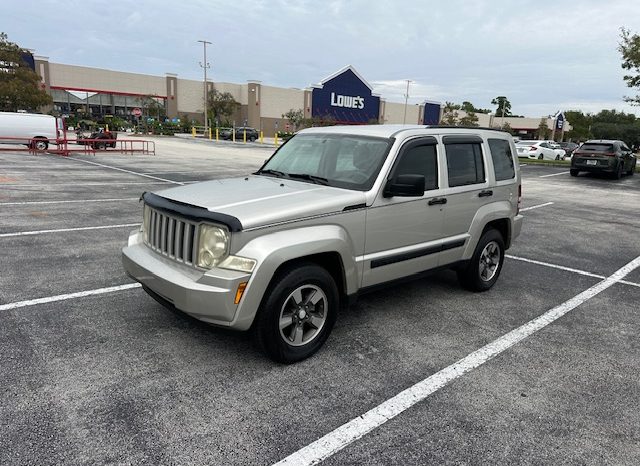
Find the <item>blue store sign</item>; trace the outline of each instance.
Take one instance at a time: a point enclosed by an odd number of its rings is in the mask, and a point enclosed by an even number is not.
[[[556,129],[558,130],[562,130],[564,125],[564,119],[565,121],[564,113],[561,112],[557,115],[556,120]]]
[[[437,102],[426,101],[424,104],[423,124],[428,125],[437,125],[440,123],[441,103]]]
[[[312,116],[320,118],[330,117],[338,122],[347,124],[377,122],[379,117],[380,97],[372,94],[372,88],[355,70],[352,66],[347,66],[321,82],[319,86],[315,87],[312,92]]]

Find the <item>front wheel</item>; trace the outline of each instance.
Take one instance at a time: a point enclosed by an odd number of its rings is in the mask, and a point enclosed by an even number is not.
[[[482,236],[476,247],[475,251],[471,259],[465,268],[458,270],[457,274],[460,284],[465,288],[472,291],[484,291],[488,290],[496,283],[501,271],[504,259],[504,240],[501,234],[495,229],[488,229]]]
[[[570,169],[570,175],[573,177],[577,177],[579,173],[579,170],[575,169]]]
[[[632,160],[632,163],[628,172],[627,173],[628,176],[633,176],[633,175],[635,171],[636,161],[634,160]]]
[[[327,339],[335,323],[339,301],[339,294],[335,281],[325,268],[310,263],[306,263],[295,266],[288,267],[278,274],[270,286],[256,317],[254,328],[256,340],[261,349],[274,361],[288,364],[303,360],[317,352]]]
[[[619,161],[615,172],[614,173],[614,178],[618,180],[622,178],[623,174],[623,162],[621,161]]]
[[[32,148],[33,148],[38,151],[43,151],[47,150],[48,146],[48,141],[44,139],[34,139],[31,144]]]

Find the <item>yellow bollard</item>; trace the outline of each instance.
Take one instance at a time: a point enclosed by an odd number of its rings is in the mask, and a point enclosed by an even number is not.
[[[275,135],[275,146],[278,147],[278,133],[276,130]]]
[[[216,141],[219,141],[219,128],[216,128]]]
[[[213,139],[212,138],[212,130],[213,129],[209,128],[209,140]]]
[[[192,135],[195,139],[196,135],[196,128],[194,127],[192,127]]]
[[[260,143],[263,144],[263,132],[261,129],[260,134]]]
[[[232,142],[236,143],[235,142],[236,140],[235,133],[236,133],[235,128],[232,128]]]
[[[244,129],[243,132],[243,141],[246,145],[247,140],[246,137],[246,129]]]

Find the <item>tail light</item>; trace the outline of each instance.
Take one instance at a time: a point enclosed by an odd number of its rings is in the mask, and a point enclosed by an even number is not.
[[[522,206],[522,185],[518,185],[518,200],[517,204],[516,215],[518,215]]]
[[[605,156],[612,157],[614,157],[616,156],[616,152],[606,152],[602,154]]]
[[[532,152],[537,150],[537,147],[535,146],[530,146],[529,151]]]

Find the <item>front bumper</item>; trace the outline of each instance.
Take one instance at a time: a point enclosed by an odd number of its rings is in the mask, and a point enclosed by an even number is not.
[[[251,274],[243,272],[215,268],[205,272],[175,262],[151,250],[142,243],[140,234],[136,231],[130,236],[128,246],[122,249],[122,260],[124,269],[129,276],[178,309],[202,321],[221,326],[236,328],[234,324],[239,305],[234,303],[237,289],[240,284],[249,281]]]

